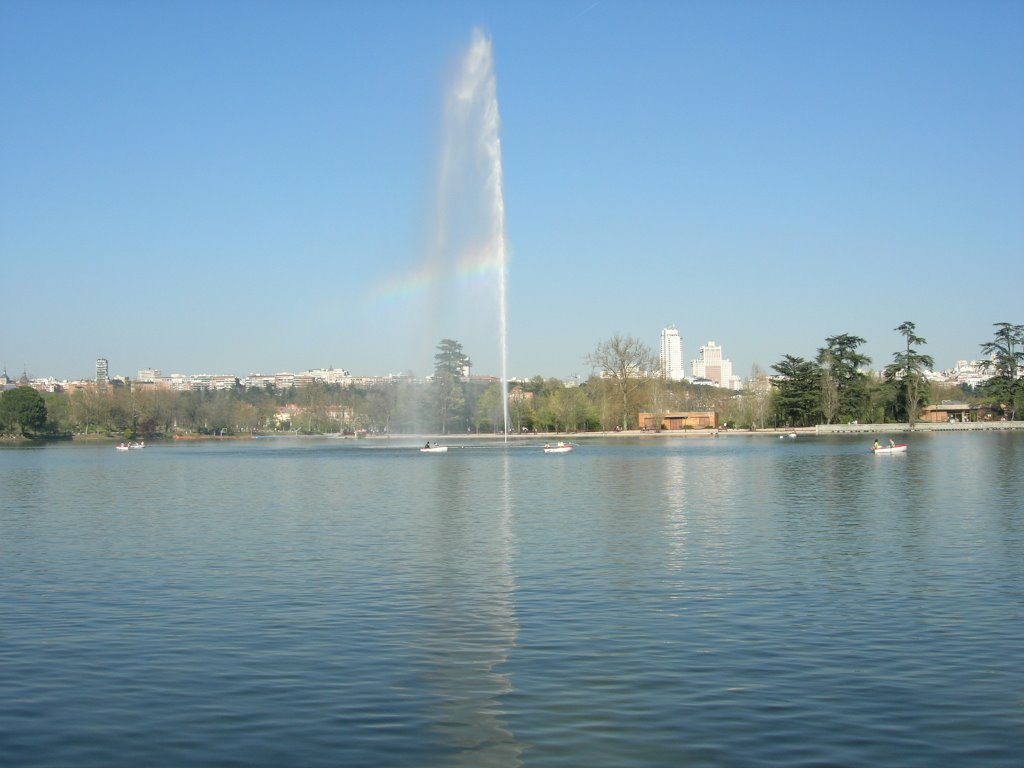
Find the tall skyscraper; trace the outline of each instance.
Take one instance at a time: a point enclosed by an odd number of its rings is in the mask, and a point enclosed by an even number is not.
[[[96,361],[96,385],[98,390],[104,390],[107,388],[109,381],[109,373],[108,360],[104,358],[98,358]]]
[[[699,357],[691,362],[691,369],[693,377],[699,379],[706,379],[720,387],[728,387],[732,378],[732,366],[731,361],[722,359],[722,348],[713,341],[709,341],[706,346],[699,347]]]
[[[678,331],[673,324],[664,328],[661,333],[661,341],[659,361],[661,374],[670,380],[679,381],[685,377],[681,349],[681,338]]]

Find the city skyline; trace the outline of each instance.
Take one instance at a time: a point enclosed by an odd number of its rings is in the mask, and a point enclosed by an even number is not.
[[[501,370],[489,296],[492,272],[430,265],[445,104],[456,65],[478,28],[493,42],[500,112],[508,250],[509,377],[586,375],[585,357],[614,333],[639,337],[654,350],[667,317],[690,339],[714,339],[727,348],[735,374],[747,379],[754,364],[766,371],[786,353],[811,358],[829,335],[862,336],[873,368],[882,368],[903,345],[896,326],[913,320],[939,370],[976,357],[998,321],[1018,322],[1024,270],[1024,52],[1019,44],[1024,5],[998,2],[791,5],[738,3],[663,4],[581,0],[538,5],[452,2],[444,5],[231,3],[153,5],[14,3],[0,5],[0,256],[6,264],[0,359],[10,373],[86,378],[99,356],[124,375],[155,365],[165,370],[282,371],[332,365],[366,373],[430,373],[438,339],[459,339],[481,373]]]
[[[0,364],[0,369],[12,382],[23,376],[36,381],[93,381],[121,379],[152,383],[158,379],[201,377],[234,377],[241,381],[255,377],[271,379],[282,376],[305,376],[311,374],[329,384],[355,379],[401,379],[410,375],[421,380],[432,375],[433,369],[421,372],[406,369],[395,371],[361,371],[331,364],[302,366],[292,369],[279,368],[275,369],[238,371],[219,368],[207,369],[184,368],[172,370],[153,367],[140,368],[132,372],[111,367],[107,358],[91,358],[92,369],[89,375],[56,375],[52,373],[23,370],[19,373],[13,372],[5,365]],[[656,356],[657,368],[646,373],[664,375],[671,380],[710,381],[724,388],[737,389],[739,384],[745,385],[751,377],[736,374],[730,359],[725,357],[722,346],[711,340],[697,347],[696,357],[686,360],[684,341],[677,327],[671,324],[661,329],[659,348],[649,348]],[[961,374],[967,369],[972,376],[977,374],[977,366],[985,356],[959,357],[948,365],[936,364],[931,372]],[[591,369],[588,364],[585,372],[542,377],[566,381],[586,379],[590,375],[600,375],[600,371]],[[471,371],[472,377],[500,379],[498,372],[476,370],[475,366]],[[509,381],[526,381],[542,374],[512,375]],[[887,363],[877,364],[874,360],[865,368],[880,374]],[[760,370],[761,375],[774,376],[775,372],[769,366]]]

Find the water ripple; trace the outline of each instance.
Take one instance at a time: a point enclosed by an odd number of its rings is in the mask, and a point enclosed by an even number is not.
[[[901,461],[879,461],[850,440],[768,442],[760,440],[589,443],[554,462],[538,451],[463,450],[429,462],[410,449],[371,450],[339,441],[225,448],[157,446],[130,457],[79,445],[0,454],[5,503],[0,514],[0,754],[9,765],[598,766],[938,765],[1017,766],[1024,747],[1024,522],[1018,502],[1024,481],[1006,462],[1024,451],[1001,439],[922,441]],[[977,471],[1001,466],[997,481]]]

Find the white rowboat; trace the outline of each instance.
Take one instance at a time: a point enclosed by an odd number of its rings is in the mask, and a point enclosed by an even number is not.
[[[881,446],[876,448],[872,448],[872,452],[876,454],[889,454],[906,452],[908,448],[907,444],[899,444],[892,446]]]
[[[573,450],[574,446],[560,441],[554,445],[545,444],[543,448],[545,453],[567,453]]]

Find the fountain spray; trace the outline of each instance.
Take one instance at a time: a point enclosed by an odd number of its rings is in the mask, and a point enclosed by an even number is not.
[[[472,43],[463,62],[460,80],[454,95],[464,114],[479,113],[478,133],[479,149],[482,153],[485,165],[485,175],[482,212],[489,217],[485,248],[497,274],[497,296],[504,437],[507,443],[509,431],[509,415],[507,361],[507,244],[503,187],[503,173],[498,102],[491,41],[480,30],[475,29]]]

